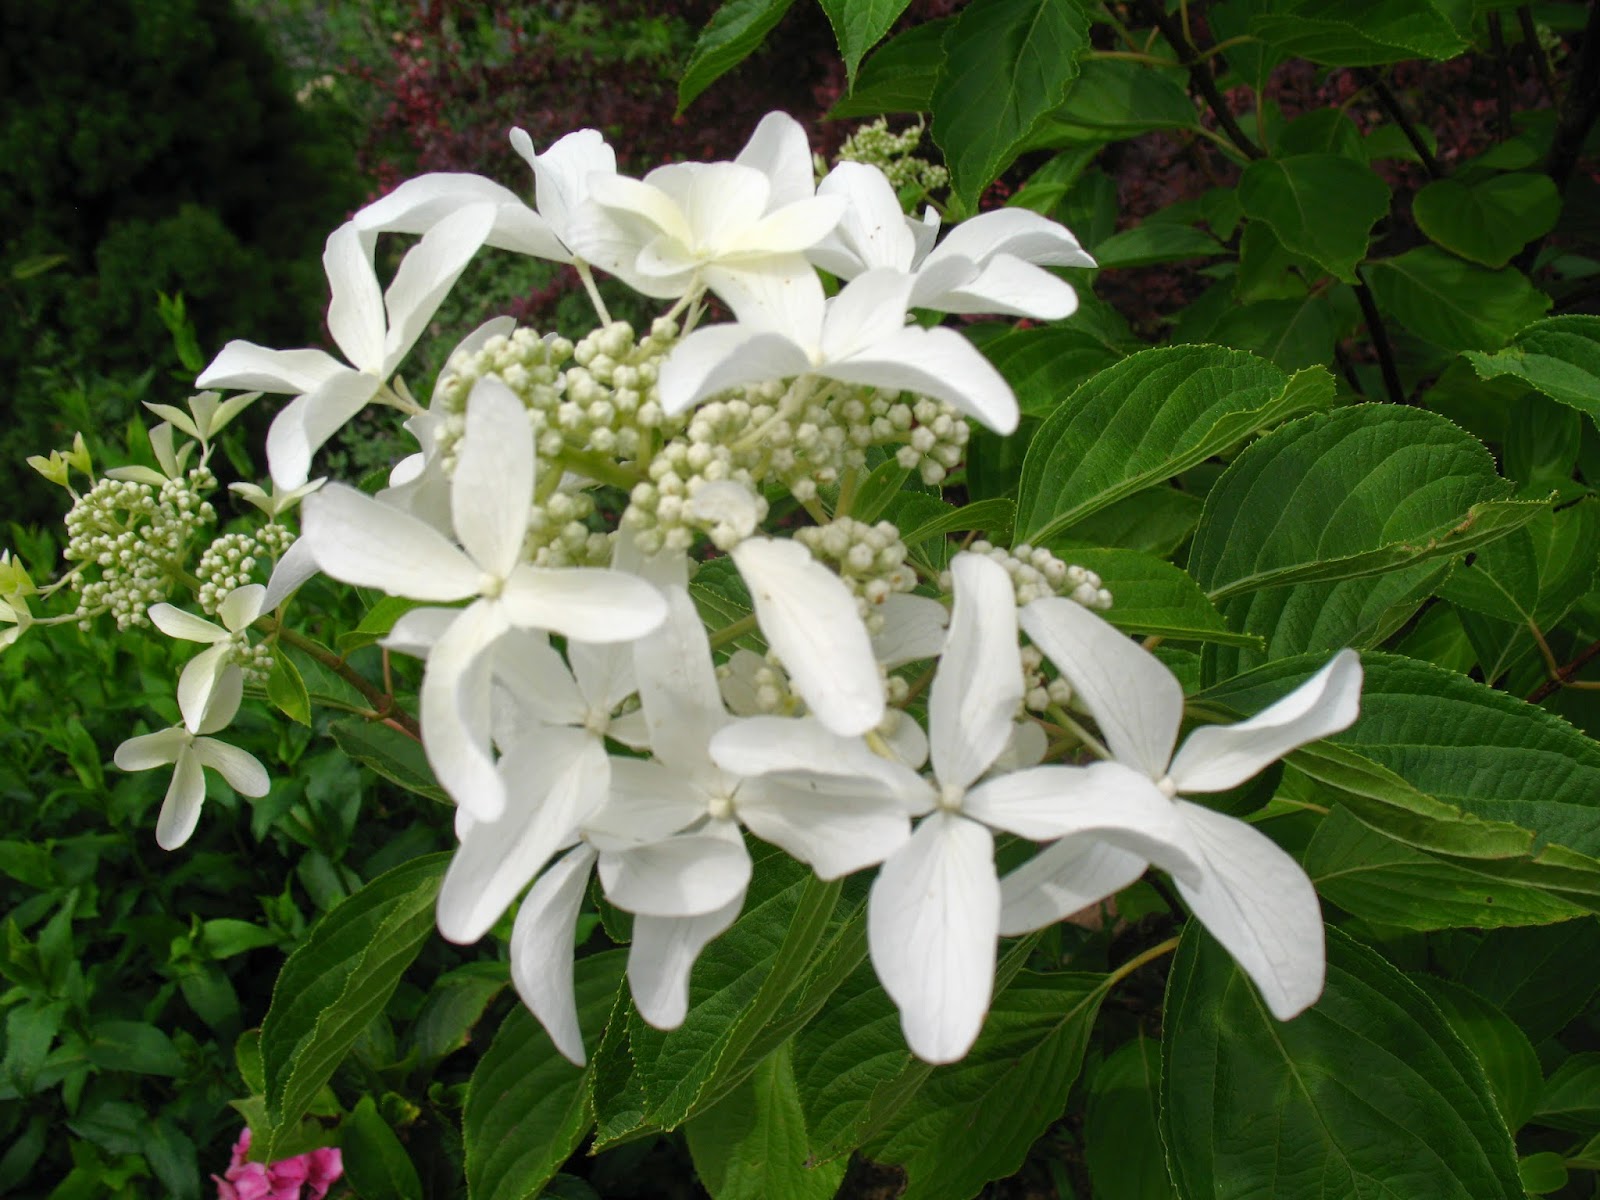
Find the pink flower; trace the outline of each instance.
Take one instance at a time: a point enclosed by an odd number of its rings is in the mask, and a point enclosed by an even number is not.
[[[246,1127],[233,1147],[231,1161],[224,1177],[211,1176],[218,1187],[218,1200],[324,1200],[330,1187],[342,1174],[342,1155],[337,1148],[322,1148],[270,1164],[246,1162],[251,1142],[251,1131]]]

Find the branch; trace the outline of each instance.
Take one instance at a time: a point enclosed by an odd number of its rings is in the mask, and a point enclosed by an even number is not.
[[[1496,65],[1496,84],[1497,128],[1502,139],[1509,139],[1513,134],[1510,89],[1510,67],[1507,48],[1503,34],[1500,15],[1496,10],[1486,13],[1487,28]]]
[[[1538,36],[1530,5],[1522,4],[1517,8],[1520,27],[1541,82],[1552,105],[1557,104],[1558,99],[1551,65]],[[1496,20],[1499,14],[1494,14]]]
[[[1536,704],[1568,684],[1572,676],[1600,654],[1600,639],[1586,647],[1570,662],[1553,673],[1551,677],[1528,695],[1526,702]]]
[[[1368,68],[1357,68],[1356,75],[1366,86],[1372,89],[1381,108],[1400,128],[1414,149],[1431,179],[1442,179],[1446,173],[1427,145],[1416,125],[1406,113],[1397,96],[1377,73]]]
[[[419,723],[415,717],[397,706],[393,695],[374,685],[352,667],[345,659],[295,630],[270,617],[262,617],[257,622],[267,633],[300,650],[340,676],[366,699],[379,719],[418,741],[421,740]]]
[[[1404,387],[1400,379],[1386,329],[1369,286],[1361,276],[1358,268],[1356,272],[1357,282],[1353,289],[1361,309],[1377,355],[1388,398],[1393,403],[1404,404],[1408,402]]]
[[[1564,191],[1577,162],[1588,131],[1600,114],[1600,0],[1591,0],[1589,18],[1584,34],[1578,65],[1569,83],[1560,111],[1557,128],[1544,169],[1560,191]]]
[[[1262,159],[1265,153],[1244,133],[1217,87],[1208,64],[1182,30],[1165,11],[1161,0],[1143,0],[1142,10],[1177,54],[1179,61],[1188,71],[1192,82],[1202,95],[1213,114],[1233,145],[1249,159]]]

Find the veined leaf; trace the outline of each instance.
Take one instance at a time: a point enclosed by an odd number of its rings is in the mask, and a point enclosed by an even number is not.
[[[1021,475],[1017,522],[1018,538],[1037,545],[1122,498],[1164,482],[1263,427],[1329,402],[1333,381],[1321,368],[1290,378],[1269,363],[1246,353],[1213,346],[1176,345],[1138,352],[1092,377],[1048,417],[1030,444]]]
[[[1158,1126],[1160,1062],[1160,1043],[1139,1034],[1107,1056],[1089,1080],[1083,1135],[1085,1163],[1098,1200],[1170,1200],[1173,1188],[1166,1170]]]
[[[1504,267],[1518,251],[1553,228],[1561,211],[1561,198],[1552,180],[1547,175],[1522,172],[1495,175],[1471,185],[1450,178],[1434,180],[1417,193],[1413,201],[1413,214],[1419,228],[1431,241],[1459,256],[1492,268]]]
[[[1600,421],[1600,316],[1572,315],[1538,320],[1517,333],[1505,349],[1492,355],[1469,350],[1466,356],[1482,379],[1508,376],[1525,381],[1548,397],[1588,415],[1593,420]]]
[[[1369,282],[1381,309],[1420,337],[1448,350],[1491,351],[1503,346],[1512,335],[1540,317],[1550,308],[1551,298],[1533,287],[1525,275],[1511,267],[1491,270],[1465,261],[1432,246],[1421,246],[1397,257],[1371,262]]]
[[[837,102],[828,113],[828,119],[843,119],[894,113],[923,113],[930,109],[934,90],[944,60],[943,39],[956,18],[950,17],[915,26],[886,42],[862,66],[849,93]]]
[[[847,90],[854,87],[858,65],[864,55],[886,35],[896,20],[909,4],[910,0],[819,0],[833,28],[847,72]]]
[[[1087,379],[1118,361],[1122,356],[1092,333],[1067,326],[1050,326],[1009,331],[984,343],[983,352],[1011,386],[1024,416],[1048,416]]]
[[[1472,989],[1434,975],[1413,975],[1414,981],[1440,1009],[1446,1019],[1484,1067],[1491,1092],[1508,1129],[1515,1134],[1526,1122],[1536,1108],[1544,1080],[1539,1060],[1527,1036],[1504,1014]]]
[[[451,802],[437,782],[420,743],[397,730],[378,723],[358,718],[351,718],[333,724],[329,730],[343,752],[405,790],[444,804]]]
[[[1252,21],[1249,31],[1275,51],[1287,57],[1299,57],[1330,66],[1371,66],[1417,58],[1450,59],[1463,52],[1470,42],[1466,31],[1457,27],[1441,0],[1296,0],[1276,5]]]
[[[1383,1195],[1448,1200],[1521,1200],[1515,1149],[1494,1103],[1482,1068],[1425,996],[1394,967],[1335,929],[1328,930],[1328,977],[1321,1001],[1293,1022],[1274,1021],[1247,978],[1201,928],[1191,922],[1177,953],[1168,985],[1162,1075],[1162,1130],[1176,1190],[1186,1200],[1262,1196],[1294,1200],[1300,1197]]]
[[[1037,125],[1064,101],[1078,70],[1078,58],[1088,47],[1088,20],[1075,0],[974,0],[958,14],[943,40],[944,64],[932,96],[933,138],[944,152],[951,174],[952,190],[969,206],[975,206],[979,193],[1011,163]]]
[[[700,35],[685,67],[678,88],[678,109],[680,113],[712,83],[741,62],[760,45],[785,14],[794,0],[725,0]]]
[[[1248,165],[1239,183],[1239,196],[1245,215],[1268,224],[1287,251],[1310,259],[1344,282],[1356,283],[1355,267],[1365,256],[1372,226],[1389,211],[1389,188],[1364,162],[1335,154],[1302,154],[1282,158],[1257,160]]]
[[[1258,648],[1262,643],[1258,635],[1233,631],[1194,580],[1180,568],[1153,555],[1131,550],[1105,549],[1061,550],[1065,560],[1094,571],[1113,595],[1113,606],[1103,615],[1112,624],[1131,633],[1182,640],[1212,641]]]

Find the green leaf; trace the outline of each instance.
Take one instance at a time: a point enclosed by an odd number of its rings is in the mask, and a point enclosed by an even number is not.
[[[1262,639],[1253,634],[1241,634],[1228,628],[1222,616],[1191,577],[1180,568],[1152,555],[1129,550],[1107,549],[1074,549],[1061,551],[1067,561],[1094,571],[1113,595],[1113,605],[1104,615],[1111,624],[1127,632],[1188,641],[1213,641],[1259,648]]]
[[[271,1005],[261,1028],[261,1048],[270,1123],[265,1154],[272,1160],[275,1139],[292,1130],[367,1025],[383,1010],[403,974],[432,932],[434,901],[448,855],[440,853],[412,860],[374,879],[322,917],[302,946],[289,956],[274,987]]]
[[[1367,156],[1360,131],[1344,109],[1331,107],[1313,109],[1292,120],[1277,137],[1275,149],[1280,156],[1311,154],[1330,154],[1365,162]]]
[[[1163,70],[1146,64],[1112,59],[1087,59],[1081,64],[1080,74],[1068,92],[1065,102],[1051,114],[1051,122],[1095,130],[1108,130],[1125,137],[1163,128],[1194,128],[1198,123],[1197,110],[1188,93],[1186,73],[1180,70]]]
[[[401,597],[384,596],[375,603],[354,630],[340,635],[337,640],[339,652],[343,657],[365,646],[375,644],[388,634],[401,616],[419,606],[419,602]]]
[[[1285,371],[1298,371],[1331,361],[1339,334],[1338,316],[1326,293],[1307,293],[1296,298],[1270,299],[1230,308],[1210,331],[1209,338],[1221,344],[1248,351],[1272,362]]]
[[[334,723],[329,730],[343,752],[405,790],[443,804],[450,803],[448,796],[437,783],[420,743],[397,730],[377,722],[353,718]]]
[[[473,1030],[489,1005],[509,984],[506,965],[499,963],[470,963],[441,977],[433,985],[413,1028],[413,1038],[420,1056],[427,1063],[436,1062],[468,1044]]]
[[[1090,1079],[1083,1128],[1084,1159],[1097,1200],[1170,1200],[1174,1190],[1165,1166],[1158,1125],[1160,1062],[1160,1043],[1138,1034],[1107,1057]]]
[[[1326,402],[1329,396],[1292,383],[1278,368],[1247,353],[1210,346],[1179,345],[1141,351],[1104,370],[1080,387],[1048,417],[1028,448],[1021,475],[1017,522],[1019,539],[1038,544],[1117,501],[1172,478],[1256,430]]]
[[[1059,554],[1068,554],[1073,547],[1111,547],[1141,551],[1163,558],[1168,557],[1190,537],[1197,523],[1204,502],[1198,495],[1171,487],[1153,487],[1118,501],[1069,527],[1050,541],[1049,546]]]
[[[910,471],[900,466],[894,459],[890,458],[877,466],[859,483],[849,515],[860,521],[870,524],[878,520],[884,510],[902,489],[910,475]]]
[[[1483,380],[1506,376],[1522,380],[1552,399],[1569,406],[1600,422],[1600,317],[1586,315],[1557,316],[1535,322],[1518,332],[1505,349],[1493,355],[1470,351],[1465,355]]]
[[[790,1043],[785,1042],[757,1066],[754,1072],[713,1106],[690,1121],[684,1129],[699,1181],[715,1200],[828,1200],[837,1193],[847,1164],[841,1161],[808,1166],[809,1144],[793,1071]]]
[[[1094,255],[1100,268],[1131,267],[1224,255],[1227,249],[1209,233],[1188,225],[1147,220],[1141,224],[1101,241],[1095,248]]]
[[[1279,1024],[1265,1009],[1253,986],[1219,946],[1192,923],[1179,946],[1168,985],[1162,1075],[1162,1131],[1177,1192],[1183,1198],[1403,1196],[1410,1200],[1521,1200],[1514,1147],[1494,1104],[1483,1070],[1426,997],[1394,967],[1335,929],[1328,930],[1326,987],[1318,1004],[1295,1020]]]
[[[1277,429],[1245,449],[1210,490],[1190,554],[1189,571],[1214,600],[1269,587],[1370,576],[1477,548],[1527,522],[1542,509],[1539,504],[1504,500],[1510,486],[1498,476],[1486,447],[1447,420],[1420,409],[1370,403],[1311,416]]]
[[[1543,1195],[1558,1191],[1566,1186],[1568,1179],[1567,1164],[1560,1154],[1548,1150],[1523,1157],[1519,1162],[1519,1172],[1523,1185],[1530,1194]]]
[[[1286,250],[1310,259],[1344,282],[1356,283],[1355,267],[1365,256],[1372,226],[1389,211],[1389,188],[1364,162],[1334,154],[1304,154],[1252,162],[1240,177],[1239,194],[1245,216],[1267,223]]]
[[[1299,57],[1329,66],[1373,66],[1416,58],[1449,59],[1463,52],[1470,44],[1464,30],[1458,29],[1441,0],[1295,0],[1273,5],[1268,13],[1255,17],[1250,31],[1270,48],[1287,57]]]
[[[361,1098],[340,1128],[340,1146],[345,1179],[358,1195],[372,1200],[422,1200],[422,1187],[416,1169],[401,1143],[380,1113],[372,1096],[367,1094]]]
[[[1569,900],[1515,880],[1505,880],[1468,862],[1456,861],[1413,848],[1362,822],[1341,805],[1319,824],[1302,862],[1323,898],[1354,915],[1382,924],[1424,931],[1454,928],[1481,928],[1551,924],[1583,915],[1585,910]]]
[[[1492,351],[1504,345],[1512,335],[1546,313],[1551,303],[1550,297],[1534,288],[1525,275],[1511,267],[1493,271],[1464,261],[1433,246],[1422,246],[1394,258],[1376,260],[1369,265],[1369,283],[1381,309],[1419,336],[1447,350]]]
[[[855,86],[857,68],[863,56],[886,35],[902,12],[908,7],[910,0],[818,0],[833,28],[847,72],[847,91]]]
[[[274,654],[272,669],[267,682],[267,697],[270,702],[292,720],[300,724],[310,726],[310,700],[305,683],[293,662],[283,653]]]
[[[1435,976],[1416,974],[1411,979],[1427,994],[1484,1068],[1489,1087],[1508,1130],[1515,1134],[1534,1112],[1544,1082],[1537,1055],[1527,1037],[1517,1025],[1469,987]]]
[[[973,208],[979,194],[1012,162],[1039,123],[1063,102],[1078,71],[1078,58],[1088,47],[1088,20],[1074,0],[974,0],[959,13],[943,40],[944,64],[932,96],[933,138],[945,154],[954,193]]]
[[[712,83],[741,62],[758,47],[786,13],[793,0],[725,0],[697,39],[678,85],[678,110],[680,114]]]
[[[871,1159],[903,1166],[910,1179],[903,1200],[967,1200],[989,1180],[1015,1174],[1035,1141],[1060,1116],[1082,1063],[1083,1052],[1108,985],[1105,976],[1065,973],[1044,974],[1025,971],[995,996],[979,1039],[961,1062],[935,1068],[881,1136],[864,1148]]]
[[[931,538],[940,537],[953,532],[981,531],[989,534],[991,540],[1004,542],[1007,538],[1014,524],[1016,506],[1012,501],[998,498],[978,501],[952,510],[932,520],[923,522],[903,533],[901,539],[909,548]]]
[[[183,1074],[185,1065],[182,1056],[169,1036],[156,1026],[143,1022],[120,1020],[98,1021],[82,1051],[88,1061],[103,1069],[150,1075],[177,1076]],[[8,1019],[8,1035],[12,1026]]]
[[[1587,1008],[1600,983],[1593,971],[1584,967],[1600,958],[1600,923],[1590,917],[1559,925],[1517,930],[1498,930],[1487,933],[1461,973],[1461,982],[1478,992],[1521,1026],[1535,1044],[1559,1033]],[[1548,1088],[1541,1100],[1541,1109],[1554,1102]]]
[[[1552,1128],[1582,1133],[1600,1129],[1600,1053],[1590,1051],[1570,1055],[1543,1084],[1535,1108],[1534,1120],[1539,1124]]]
[[[1457,255],[1492,268],[1504,267],[1520,249],[1553,229],[1561,209],[1561,198],[1552,180],[1544,174],[1512,173],[1493,176],[1473,185],[1452,179],[1438,179],[1425,186],[1413,199],[1413,215],[1419,228],[1431,241]]]
[[[579,1069],[562,1057],[532,1014],[520,1003],[507,1017],[471,1076],[461,1117],[467,1183],[473,1200],[521,1200],[538,1195],[579,1145],[593,1120],[588,1090],[595,1064]],[[626,951],[616,950],[579,959],[575,965],[575,993],[580,1026],[587,1044],[593,1047],[615,1002],[625,966]]]
[[[896,113],[923,113],[931,108],[934,89],[944,61],[943,38],[954,23],[955,18],[945,18],[915,26],[891,39],[876,51],[861,68],[849,93],[835,104],[827,115],[832,120]]]
[[[1011,330],[983,344],[983,353],[1010,384],[1024,416],[1048,416],[1085,381],[1123,357],[1092,333],[1067,326],[1053,326]]]

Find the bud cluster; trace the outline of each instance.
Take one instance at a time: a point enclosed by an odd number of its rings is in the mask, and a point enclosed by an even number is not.
[[[917,581],[915,573],[906,563],[907,549],[894,525],[886,521],[871,525],[843,516],[824,526],[804,527],[795,531],[794,538],[808,548],[814,557],[835,567],[846,585],[856,597],[858,607],[869,632],[875,634],[881,631],[884,619],[880,608],[891,593],[912,591]]]
[[[1105,610],[1112,606],[1113,598],[1096,573],[1081,566],[1068,564],[1044,548],[1021,542],[1010,550],[996,547],[983,539],[968,547],[973,553],[982,554],[1003,566],[1014,583],[1018,606],[1052,595],[1063,595],[1092,610]],[[950,586],[947,578],[942,586]]]
[[[919,120],[897,135],[889,131],[887,118],[880,117],[874,121],[861,126],[844,141],[838,155],[839,161],[855,161],[879,167],[897,192],[914,189],[925,194],[946,187],[949,180],[947,169],[918,156],[916,152],[922,141],[926,126]]]

